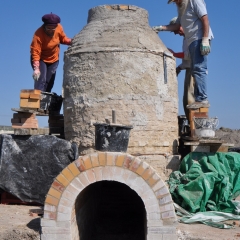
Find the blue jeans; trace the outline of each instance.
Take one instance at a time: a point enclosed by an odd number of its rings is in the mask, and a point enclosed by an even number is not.
[[[202,40],[197,40],[193,42],[192,42],[189,47],[189,51],[191,60],[191,69],[192,73],[191,73],[195,80],[194,91],[195,101],[200,102],[204,100],[207,100],[207,89],[206,84],[208,72],[207,65],[207,56],[205,55],[201,55],[200,49],[200,45]]]
[[[59,61],[53,62],[55,63],[46,63],[41,60],[40,61],[40,76],[38,80],[39,81],[34,81],[34,89],[36,89],[40,90],[44,92],[51,92],[51,91],[53,87],[56,74],[57,66],[58,68]],[[32,65],[32,60],[31,63]],[[32,67],[33,69],[33,64]]]

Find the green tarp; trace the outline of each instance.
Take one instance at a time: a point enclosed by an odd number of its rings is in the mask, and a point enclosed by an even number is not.
[[[234,200],[240,193],[240,154],[235,152],[230,152],[226,153],[191,153],[182,160],[179,170],[172,173],[170,176],[168,183],[174,202],[191,213],[211,211],[217,211],[235,214],[239,214],[232,200]]]

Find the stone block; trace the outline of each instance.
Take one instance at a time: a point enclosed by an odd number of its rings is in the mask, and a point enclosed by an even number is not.
[[[49,192],[47,193],[50,195],[58,199],[61,197],[61,192],[58,191],[53,188],[50,188]]]
[[[65,186],[60,183],[59,182],[55,180],[52,184],[52,187],[59,191],[59,192],[63,192],[65,188]]]
[[[104,152],[98,152],[98,154],[100,166],[105,166],[106,164],[106,153]]]
[[[162,240],[178,240],[178,238],[177,234],[163,234],[163,236]]]
[[[94,169],[90,169],[86,171],[87,177],[89,182],[92,183],[96,182],[95,172]]]
[[[86,170],[85,167],[83,160],[82,156],[81,158],[80,156],[76,161],[75,159],[75,163],[78,168],[80,171],[81,172],[85,171]]]
[[[51,196],[51,195],[48,194],[46,198],[45,203],[49,203],[47,204],[57,206],[59,202],[59,199]]]
[[[56,212],[56,206],[47,204],[45,202],[44,209],[45,211],[52,212]]]
[[[101,181],[102,179],[102,175],[103,167],[98,167],[94,168],[94,170],[96,181]]]
[[[94,153],[90,155],[91,160],[93,168],[94,167],[98,167],[99,166],[99,162],[98,158],[99,154],[98,153]]]
[[[85,167],[85,170],[87,170],[93,167],[92,166],[91,160],[89,155],[85,155],[85,157],[84,155],[82,159]]]
[[[56,179],[59,183],[61,183],[64,187],[68,186],[69,182],[64,176],[62,173],[58,175]]]
[[[72,162],[69,166],[68,164],[68,169],[70,170],[73,175],[73,176],[77,176],[81,173],[80,172],[78,168],[75,163],[74,161],[73,164]]]
[[[62,170],[62,173],[64,177],[69,181],[67,182],[71,182],[72,181],[74,177],[70,170],[66,167],[66,168]]]
[[[126,156],[125,154],[118,154],[117,158],[116,159],[116,164],[114,165],[121,167],[122,167],[124,160]]]
[[[86,173],[87,172],[82,172],[84,173],[81,173],[78,177],[79,180],[84,187],[88,186],[90,183],[88,180]]]
[[[51,220],[43,218],[41,218],[40,222],[41,220],[41,226],[44,227],[53,227],[57,226],[57,224],[56,220]]]

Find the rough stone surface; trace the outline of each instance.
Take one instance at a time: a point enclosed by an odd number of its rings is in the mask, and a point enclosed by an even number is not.
[[[132,125],[128,150],[129,154],[176,153],[176,143],[178,132],[177,114],[178,110],[178,93],[175,69],[175,59],[167,57],[167,67],[168,83],[164,84],[163,52],[167,49],[158,36],[150,27],[148,21],[148,14],[146,10],[132,6],[127,6],[121,9],[115,5],[108,6],[104,5],[89,10],[88,24],[73,39],[73,43],[65,53],[64,64],[64,78],[63,85],[65,128],[65,135],[66,139],[77,143],[81,154],[92,152],[94,148],[94,122],[103,122],[107,119],[111,119],[112,109],[116,109],[117,124]]]
[[[179,168],[181,162],[180,159],[180,155],[172,155],[168,156],[160,155],[146,155],[142,156],[139,156],[140,159],[146,162],[151,166],[154,168],[164,181],[168,179],[169,175],[174,171],[177,171]]]
[[[37,202],[43,204],[45,200],[45,197],[55,177],[59,175],[59,173],[75,159],[75,155],[74,148],[70,142],[53,136],[42,135],[34,136],[24,136],[4,135],[0,135],[0,188],[14,195],[23,201],[28,202]]]

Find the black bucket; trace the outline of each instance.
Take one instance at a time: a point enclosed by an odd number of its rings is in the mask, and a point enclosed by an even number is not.
[[[129,140],[130,132],[130,131],[133,127],[131,126],[113,125],[101,123],[96,123],[94,124],[95,128],[95,146],[96,150],[100,151],[119,152],[126,152],[127,150]]]

